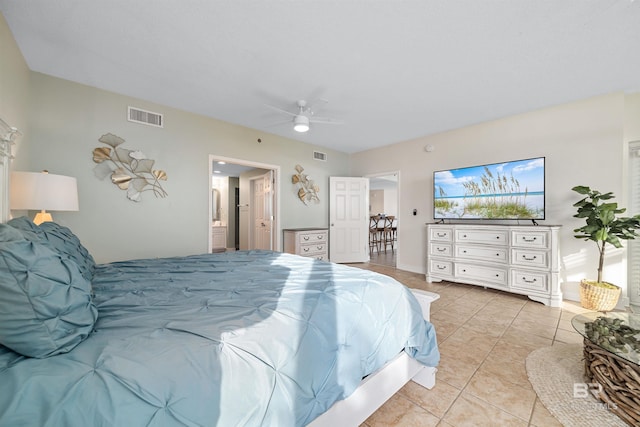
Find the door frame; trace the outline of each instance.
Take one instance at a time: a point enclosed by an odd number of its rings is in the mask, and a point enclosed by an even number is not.
[[[396,201],[397,211],[396,220],[399,221],[401,215],[400,200],[402,200],[400,196],[401,188],[401,174],[400,170],[397,170],[389,172],[383,172],[372,174],[363,175],[369,179],[373,178],[386,176],[393,175],[397,175],[396,194]],[[396,245],[395,249],[396,253],[396,264],[395,266],[397,269],[401,245],[400,247],[400,234],[399,231],[396,235]],[[371,184],[370,189],[371,191]]]
[[[208,252],[210,253],[212,249],[211,229],[212,219],[212,196],[211,185],[213,173],[213,163],[216,161],[222,161],[233,164],[252,167],[260,169],[264,169],[273,171],[274,181],[273,185],[275,202],[273,209],[274,220],[272,229],[273,229],[272,243],[274,251],[279,251],[281,247],[280,202],[280,166],[276,165],[242,159],[210,154],[209,153],[208,172],[208,183],[207,187],[208,199],[208,221],[206,225],[208,240]],[[253,208],[250,204],[249,209]],[[241,228],[244,225],[240,224]],[[246,223],[244,226],[248,226]]]

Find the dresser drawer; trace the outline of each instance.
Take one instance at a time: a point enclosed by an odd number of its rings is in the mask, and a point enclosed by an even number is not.
[[[313,254],[300,254],[300,255],[305,257],[312,258],[319,260],[326,261],[328,260],[328,254],[326,253],[317,253]]]
[[[309,232],[307,233],[299,233],[299,243],[301,244],[321,242],[327,242],[327,232]]]
[[[524,231],[514,230],[511,234],[512,242],[512,246],[516,247],[531,248],[545,249],[549,247],[550,233],[547,231],[542,230],[538,231]]]
[[[298,254],[305,256],[313,254],[322,253],[326,253],[327,251],[327,246],[325,242],[319,242],[321,243],[305,244],[301,245],[300,248],[300,253]]]
[[[456,263],[455,268],[455,276],[460,278],[473,280],[477,282],[480,281],[484,281],[505,286],[507,285],[508,274],[505,268],[494,267],[483,265],[478,265],[462,263]]]
[[[456,230],[455,235],[455,241],[465,243],[473,243],[497,245],[508,245],[508,232],[505,230],[487,230],[463,229],[461,230]]]
[[[508,257],[508,252],[506,248],[500,247],[482,247],[467,245],[456,245],[456,257],[461,258],[482,260],[483,261],[507,263]]]
[[[433,228],[430,229],[430,241],[445,242],[453,242],[453,229],[449,228],[442,228],[438,227],[437,229]]]
[[[512,258],[511,261],[512,264],[521,266],[539,268],[548,268],[548,253],[543,251],[536,251],[528,249],[524,249],[512,248],[511,253]]]
[[[452,262],[439,260],[429,260],[429,275],[436,277],[451,277],[453,273]]]
[[[440,243],[436,242],[430,244],[429,251],[430,256],[448,257],[452,256],[452,244]]]
[[[528,291],[532,291],[549,292],[549,273],[533,272],[524,270],[512,269],[511,274],[511,287],[517,289]]]

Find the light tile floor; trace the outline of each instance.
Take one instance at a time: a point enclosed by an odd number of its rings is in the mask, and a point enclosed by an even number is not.
[[[587,311],[576,302],[565,301],[562,308],[552,308],[530,300],[526,297],[475,286],[450,283],[427,283],[422,275],[375,264],[353,264],[353,266],[372,270],[391,276],[411,288],[418,288],[438,293],[441,297],[431,306],[431,320],[435,326],[441,357],[435,386],[431,391],[412,382],[408,383],[365,422],[362,427],[405,426],[435,426],[444,427],[483,426],[528,426],[543,427],[562,426],[539,401],[528,380],[524,361],[532,350],[557,343],[582,343],[582,338],[572,327],[570,321],[575,314]]]

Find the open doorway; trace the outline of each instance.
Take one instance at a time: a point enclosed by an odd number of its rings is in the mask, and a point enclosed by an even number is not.
[[[399,213],[399,171],[395,171],[367,176],[370,182],[369,191],[369,198],[370,202],[369,209],[370,221],[377,221],[376,230],[370,230],[370,238],[376,239],[374,243],[370,245],[370,263],[389,266],[396,267],[397,263],[397,256],[399,249],[398,232],[398,226],[400,222]]]
[[[281,244],[279,236],[280,225],[279,216],[280,203],[279,190],[280,168],[279,166],[209,154],[209,175],[210,179],[209,206],[209,252],[220,252],[233,250],[264,249],[279,250]],[[255,226],[257,219],[266,226],[261,230],[257,230]],[[256,187],[257,180],[262,180],[262,186]],[[256,188],[261,188],[260,193],[256,194]]]

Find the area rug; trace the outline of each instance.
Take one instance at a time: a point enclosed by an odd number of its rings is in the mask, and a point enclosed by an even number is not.
[[[614,414],[608,411],[605,405],[590,394],[583,375],[584,369],[584,362],[582,354],[582,344],[556,344],[549,347],[545,347],[535,350],[529,354],[526,360],[526,368],[529,380],[542,403],[555,418],[566,427],[582,427],[627,426],[624,422]]]

